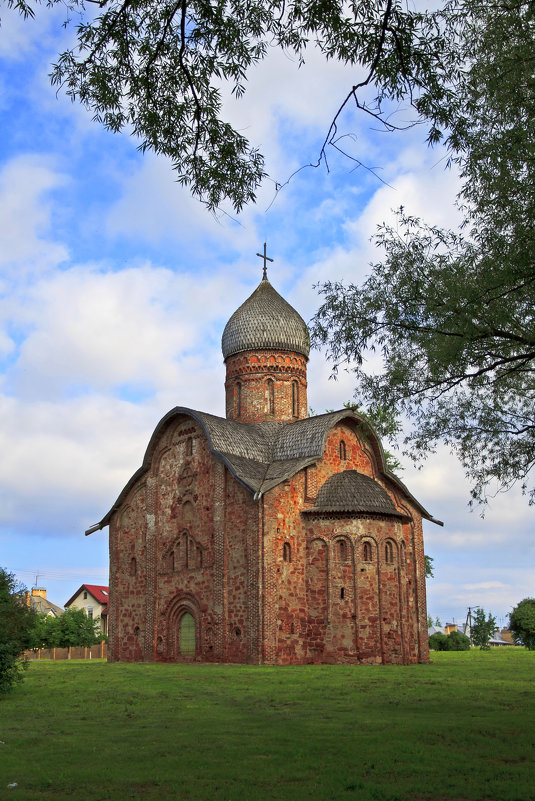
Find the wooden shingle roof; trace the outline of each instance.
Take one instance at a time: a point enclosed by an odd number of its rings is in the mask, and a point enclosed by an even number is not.
[[[231,355],[248,350],[271,349],[295,352],[303,355],[308,359],[310,348],[310,341],[307,325],[298,313],[272,286],[268,280],[264,279],[252,294],[234,313],[226,324],[222,337],[222,352],[225,360]]]
[[[400,517],[404,517],[395,507],[386,490],[374,479],[355,470],[347,470],[333,475],[325,481],[319,491],[313,508],[303,511],[310,512],[340,512],[351,513],[376,514]]]
[[[163,431],[171,421],[181,416],[188,416],[197,421],[204,431],[212,453],[226,465],[234,477],[258,498],[263,494],[308,466],[322,459],[328,432],[343,419],[350,424],[363,426],[368,429],[371,443],[384,476],[410,499],[425,518],[437,522],[411,494],[401,481],[386,469],[382,447],[376,434],[367,421],[355,412],[346,409],[292,422],[241,423],[184,407],[176,407],[163,417],[153,433],[144,457],[143,464],[126,485],[113,506],[101,521],[87,530],[86,534],[107,526],[114,512],[122,503],[137,480],[150,469],[152,457]],[[385,490],[375,481],[357,473],[358,478],[349,474],[357,471],[347,471],[340,476],[349,476],[329,484],[330,478],[320,491],[315,509],[322,502],[322,509],[347,507],[346,511],[355,511],[355,503],[369,507],[361,511],[395,514],[396,511]],[[353,490],[365,500],[359,501],[348,498]],[[368,481],[377,486],[371,488]]]

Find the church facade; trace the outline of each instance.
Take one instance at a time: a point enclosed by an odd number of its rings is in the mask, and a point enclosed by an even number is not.
[[[110,571],[109,660],[114,661],[193,661],[265,664],[348,663],[414,663],[428,660],[427,626],[422,518],[434,519],[386,467],[381,442],[367,421],[348,409],[307,418],[307,366],[310,336],[302,318],[273,288],[265,275],[258,287],[226,323],[221,345],[226,366],[226,418],[182,407],[173,408],[156,426],[140,468],[131,478],[106,516],[86,534],[109,525]]]

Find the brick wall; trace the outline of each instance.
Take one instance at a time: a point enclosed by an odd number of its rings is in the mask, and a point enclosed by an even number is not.
[[[379,469],[376,452],[357,425],[337,424],[327,436],[324,459],[282,483],[257,500],[211,452],[201,425],[185,415],[171,420],[154,447],[150,469],[136,482],[110,524],[110,660],[202,661],[290,664],[314,662],[341,663],[407,663],[428,660],[422,527],[419,513]],[[319,488],[332,474],[353,468],[380,481],[407,521],[392,516],[325,514],[312,511]],[[186,648],[186,622],[190,622],[193,652]]]
[[[226,380],[225,385],[227,418],[247,423],[271,420],[289,421],[306,418],[308,413],[307,398],[306,359],[303,355],[295,353],[265,350],[240,352],[226,359]]]

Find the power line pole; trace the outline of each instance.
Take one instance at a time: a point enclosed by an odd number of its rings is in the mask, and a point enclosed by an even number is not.
[[[470,636],[469,634],[471,644],[472,642],[471,630],[472,628],[472,607],[469,606],[468,609],[465,626],[465,636],[469,625]]]

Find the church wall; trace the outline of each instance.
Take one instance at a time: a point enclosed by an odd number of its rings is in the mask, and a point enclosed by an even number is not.
[[[209,447],[201,427],[189,418],[165,431],[155,449],[150,472],[139,490],[135,487],[114,517],[110,526],[110,600],[111,608],[110,659],[114,661],[177,661],[197,659],[204,661],[259,662],[260,658],[259,506],[252,496],[209,451]],[[186,613],[195,620],[195,654],[183,654],[181,645],[182,619]],[[147,545],[147,530],[151,531],[152,546]],[[153,496],[152,502],[145,502],[148,494]]]
[[[425,575],[425,563],[422,518],[418,511],[398,489],[387,486],[386,488],[390,493],[398,509],[412,518],[412,522],[404,523],[402,542],[400,546],[403,550],[401,561],[404,568],[404,580],[402,584],[402,606],[407,634],[404,647],[411,660],[425,662],[429,661],[429,654],[427,630],[427,617]]]
[[[346,518],[341,515],[307,515],[307,597],[309,604],[307,633],[310,661],[326,662],[401,663],[415,660],[403,652],[401,597],[401,568],[397,544],[401,538],[401,524],[396,519],[373,516],[357,519]],[[387,540],[393,544],[393,564],[386,563],[385,548]],[[365,553],[364,542],[369,544],[370,550]],[[322,580],[318,584],[318,574]],[[327,619],[323,624],[324,613]]]
[[[263,659],[266,664],[282,664],[301,663],[306,661],[306,645],[303,635],[306,625],[306,607],[305,568],[306,550],[300,511],[303,502],[304,474],[300,474],[277,486],[262,498],[263,518],[263,599],[264,609],[263,632]]]
[[[370,444],[356,432],[355,428],[344,423],[338,423],[328,434],[322,462],[318,464],[319,472],[318,489],[331,474],[346,470],[356,470],[365,475],[376,478],[378,473],[375,458]]]
[[[110,552],[110,595],[109,636],[108,661],[126,660],[130,661],[141,660],[143,656],[143,636],[144,610],[147,577],[146,570],[146,489],[145,482],[140,480],[131,490],[126,500],[111,521],[109,542]]]
[[[269,663],[337,662],[396,663],[415,662],[422,658],[421,638],[418,634],[420,615],[417,593],[415,560],[408,564],[416,546],[415,524],[402,525],[400,519],[377,515],[358,519],[335,515],[330,518],[302,513],[302,508],[312,508],[319,487],[334,473],[344,469],[355,469],[372,477],[377,470],[372,447],[358,438],[350,427],[341,425],[329,433],[323,461],[306,469],[272,490],[263,498],[264,520],[264,662]],[[406,509],[416,519],[421,533],[421,522],[416,509]],[[365,561],[364,541],[369,543],[368,557],[372,561]],[[388,553],[384,550],[388,539],[390,543]]]
[[[413,576],[412,580],[415,587],[415,612],[414,616],[416,629],[418,634],[418,660],[426,663],[429,659],[429,652],[427,628],[427,612],[426,601],[424,548],[422,522],[421,518],[416,517],[413,529],[412,545],[413,547]]]
[[[213,605],[214,542],[213,531],[214,462],[201,427],[189,418],[170,429],[153,459],[153,471],[157,482],[156,527],[156,597],[155,622],[151,658],[163,661],[188,660],[202,654],[204,659],[213,659],[213,643],[206,643],[204,635],[209,626],[206,617]],[[196,654],[185,653],[181,642],[182,620],[185,613],[195,618]]]
[[[302,354],[270,350],[241,352],[229,357],[226,362],[226,380],[225,385],[227,418],[247,423],[271,420],[288,421],[305,418],[308,414],[306,370],[306,359]]]
[[[227,477],[225,497],[225,560],[224,583],[225,603],[222,621],[225,642],[224,661],[243,663],[259,663],[260,601],[261,595],[259,581],[259,504],[253,500],[253,496],[227,472]]]
[[[313,507],[319,489],[333,474],[342,472],[346,470],[356,470],[363,474],[376,479],[379,478],[374,454],[370,445],[362,438],[358,437],[354,428],[342,423],[335,426],[328,434],[324,451],[324,458],[304,471],[305,479],[305,485],[301,505],[305,508]]]

